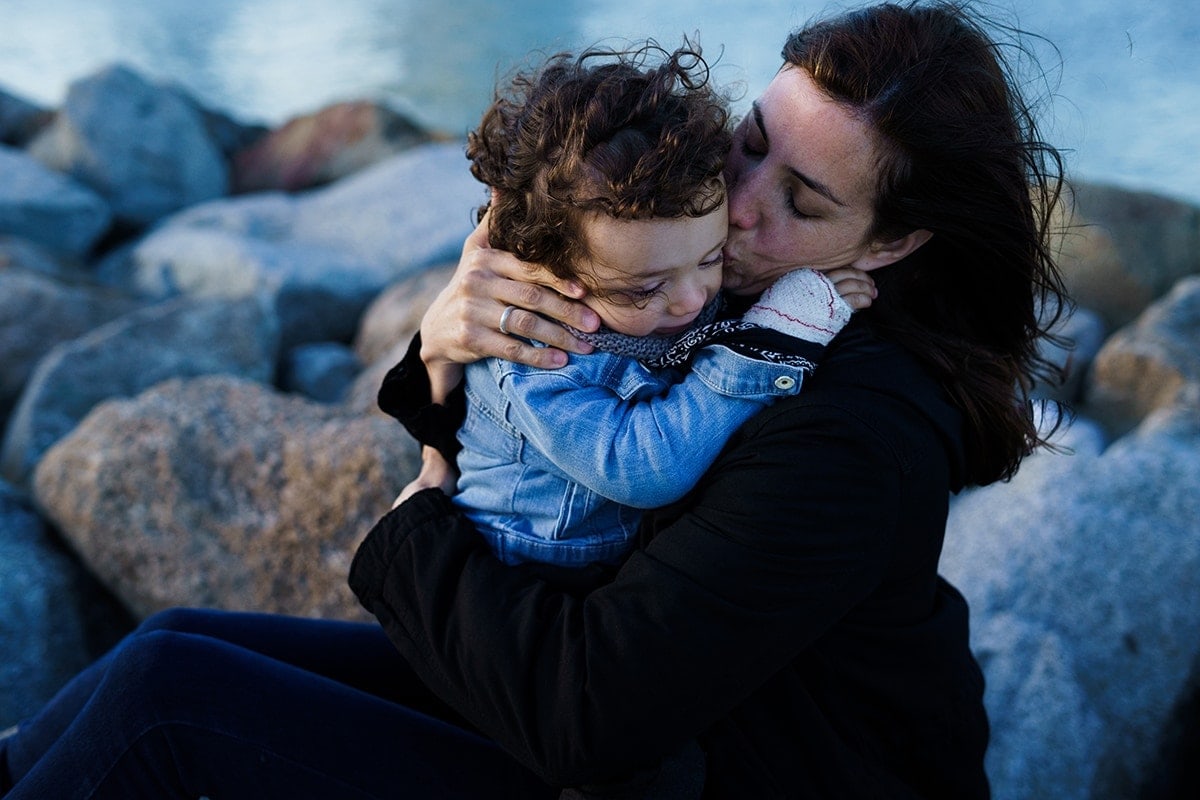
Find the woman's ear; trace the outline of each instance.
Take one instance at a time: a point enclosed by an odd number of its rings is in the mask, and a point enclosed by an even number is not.
[[[918,229],[897,239],[889,241],[876,241],[871,243],[863,254],[850,265],[865,271],[870,271],[896,262],[906,257],[928,241],[933,236],[932,232],[925,229]]]

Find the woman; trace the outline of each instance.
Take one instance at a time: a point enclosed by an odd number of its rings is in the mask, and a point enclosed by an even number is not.
[[[9,797],[556,797],[558,786],[621,784],[625,796],[636,796],[638,778],[683,791],[701,777],[705,797],[986,797],[982,678],[968,648],[966,603],[936,575],[949,490],[1007,477],[1039,440],[1023,393],[1035,369],[1040,305],[1057,309],[1062,289],[1045,245],[1045,222],[1057,197],[1056,154],[1036,141],[1030,118],[996,60],[997,49],[956,6],[874,7],[812,26],[789,39],[783,68],[738,130],[729,176],[728,288],[751,297],[786,267],[870,269],[880,294],[833,342],[802,394],[764,411],[742,428],[689,497],[648,517],[637,549],[619,569],[555,579],[500,564],[438,489],[420,490],[377,524],[357,554],[350,581],[363,603],[379,617],[396,651],[373,626],[191,611],[153,618],[103,661],[81,674],[39,716],[0,742],[0,788]],[[495,354],[549,367],[564,353],[534,348],[494,330],[506,305],[509,330],[574,349],[560,329],[527,311],[557,315],[584,330],[596,321],[543,289],[509,282],[521,267],[471,239],[457,278],[427,317],[422,333],[427,360],[445,365]],[[703,774],[658,768],[691,741],[704,755]],[[440,429],[436,407],[417,422]]]
[[[795,264],[870,271],[879,297],[837,337],[802,394],[757,415],[737,434],[691,495],[644,524],[639,548],[608,583],[581,596],[481,558],[470,527],[436,488],[415,493],[370,534],[352,571],[352,585],[426,683],[521,761],[556,784],[585,784],[644,766],[696,735],[707,758],[706,797],[986,797],[983,757],[987,738],[980,672],[968,648],[966,602],[936,574],[950,491],[1007,478],[1039,440],[1026,394],[1038,366],[1039,308],[1059,309],[1065,298],[1046,241],[1047,219],[1059,195],[1058,154],[1036,140],[1032,118],[1004,76],[996,48],[956,6],[876,6],[816,25],[787,40],[784,66],[738,128],[727,174],[730,227],[725,288],[751,297]],[[497,330],[506,308],[509,331],[565,349],[581,350],[559,327],[528,310],[585,327],[589,315],[554,294],[517,282],[525,267],[473,240],[454,281],[424,317],[420,357],[435,367],[495,355],[547,367],[564,353],[531,347]],[[438,410],[413,405],[409,426],[420,431]],[[409,358],[413,387],[423,383],[423,370]],[[443,477],[434,470],[421,484],[435,487]]]

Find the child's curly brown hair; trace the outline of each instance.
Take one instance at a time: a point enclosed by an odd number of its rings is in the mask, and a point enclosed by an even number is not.
[[[684,46],[670,53],[652,41],[635,49],[620,51],[591,48],[579,55],[557,53],[534,72],[519,72],[496,96],[477,129],[469,134],[467,150],[473,176],[493,189],[488,243],[546,268],[560,278],[581,280],[574,266],[590,256],[581,221],[596,211],[621,219],[700,217],[718,209],[726,196],[720,177],[731,142],[727,101],[711,86],[710,68],[697,47],[685,40]]]

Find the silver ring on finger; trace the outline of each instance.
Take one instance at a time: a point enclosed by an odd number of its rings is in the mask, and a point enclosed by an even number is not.
[[[502,334],[509,335],[512,333],[507,329],[507,324],[511,315],[518,308],[512,305],[507,305],[502,312],[499,323],[499,330]]]

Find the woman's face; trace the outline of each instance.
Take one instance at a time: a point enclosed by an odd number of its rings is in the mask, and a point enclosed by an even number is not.
[[[736,130],[727,170],[730,235],[725,250],[724,288],[738,294],[758,294],[785,272],[804,266],[825,270],[850,265],[866,270],[878,267],[877,246],[869,240],[879,159],[874,130],[820,92],[805,70],[785,64]]]

